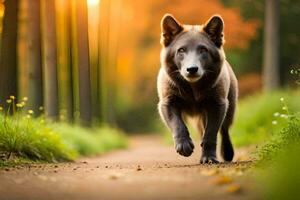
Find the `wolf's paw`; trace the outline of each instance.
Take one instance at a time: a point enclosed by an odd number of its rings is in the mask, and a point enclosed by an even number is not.
[[[203,155],[200,160],[200,164],[215,164],[219,163],[219,162],[216,157],[217,156],[207,156]]]
[[[191,155],[193,153],[194,145],[191,138],[190,137],[186,137],[184,138],[179,138],[175,139],[175,148],[177,152],[178,153],[183,156],[187,157]]]

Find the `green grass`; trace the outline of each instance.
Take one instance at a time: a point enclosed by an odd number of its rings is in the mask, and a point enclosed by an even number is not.
[[[285,126],[276,137],[265,143],[256,153],[258,155],[257,170],[261,174],[257,174],[257,178],[258,184],[263,186],[262,188],[261,199],[273,200],[288,199],[295,199],[299,198],[300,194],[299,188],[300,180],[300,174],[299,170],[300,166],[300,117],[299,113],[297,114],[292,114],[288,120]]]
[[[295,199],[299,199],[300,195],[299,185],[300,183],[300,170],[299,172],[300,164],[300,155],[299,157],[300,149],[299,142],[286,148],[278,154],[273,156],[273,162],[263,168],[257,176],[258,185],[262,191],[260,195],[260,199],[267,200],[280,200],[285,199],[289,200]]]
[[[55,132],[50,128],[46,125],[38,120],[34,120],[30,118],[23,117],[20,115],[16,115],[13,117],[5,117],[2,115],[0,115],[0,150],[8,159],[13,154],[14,156],[28,158],[34,160],[42,160],[56,162],[54,161],[72,160],[77,156],[77,152],[69,146],[64,143],[61,138],[59,134]]]
[[[125,135],[121,133],[121,131],[117,129],[113,129],[108,127],[104,127],[88,129],[77,126],[71,126],[67,124],[53,124],[52,127],[61,137],[64,142],[65,143],[81,155],[92,155],[106,152],[112,150],[112,149],[125,148],[127,144]]]
[[[18,114],[8,117],[0,113],[0,166],[6,163],[22,163],[30,161],[28,160],[35,161],[55,162],[64,161],[71,161],[82,155],[82,156],[99,154],[118,148],[122,148],[126,146],[126,138],[119,130],[106,127],[86,129],[78,126],[58,123],[54,124],[46,123],[41,119],[36,119]]]
[[[278,154],[279,154],[286,149],[296,144],[299,145],[300,143],[300,114],[298,113],[299,114],[294,114],[289,116],[289,118],[286,123],[285,127],[281,129],[279,133],[275,136],[262,145],[257,151],[256,153],[260,162],[266,163],[266,161],[272,161],[273,158]]]
[[[290,111],[296,112],[300,112],[300,105],[299,101],[300,97],[300,90],[296,91],[280,91],[271,93],[261,94],[257,94],[253,96],[248,97],[239,101],[236,118],[233,126],[231,130],[233,142],[235,146],[242,146],[254,144],[260,144],[264,142],[270,138],[278,134],[284,126],[286,119],[280,117],[281,114],[286,114],[287,110],[282,110],[282,107],[287,106]],[[276,117],[275,118],[274,113],[279,113],[279,116]],[[279,101],[283,96],[284,102]],[[277,123],[275,126],[272,122],[277,121]]]

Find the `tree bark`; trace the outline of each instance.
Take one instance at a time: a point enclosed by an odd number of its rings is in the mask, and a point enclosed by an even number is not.
[[[280,84],[279,61],[279,18],[280,12],[279,8],[280,4],[279,0],[265,0],[265,22],[264,28],[265,26],[264,35],[264,66],[263,71],[264,91],[271,91],[279,88]]]
[[[42,22],[43,28],[43,62],[44,86],[44,97],[45,113],[47,118],[51,120],[57,120],[59,114],[58,89],[57,66],[57,47],[56,28],[55,5],[55,0],[43,0],[42,2],[43,24]]]
[[[27,21],[27,53],[28,61],[27,59],[28,75],[27,73],[28,81],[28,108],[34,110],[37,116],[39,112],[39,107],[43,105],[43,91],[42,72],[41,51],[41,47],[40,24],[40,0],[26,0],[27,5],[26,6],[26,11],[28,16]]]
[[[68,49],[67,50],[68,52],[68,56],[67,60],[68,60],[66,76],[66,95],[65,93],[66,100],[65,98],[66,104],[66,115],[67,119],[70,123],[74,121],[74,102],[73,81],[73,57],[74,59],[73,52],[73,39],[72,41],[73,35],[72,20],[73,16],[72,7],[72,1],[74,0],[67,0],[66,3],[66,27],[67,39],[66,41]]]
[[[76,2],[76,30],[77,42],[78,64],[79,90],[80,120],[83,126],[90,126],[92,121],[91,106],[91,94],[90,71],[89,53],[88,36],[88,32],[87,9],[87,1],[81,0]]]
[[[17,96],[17,88],[18,84],[17,77],[17,48],[18,18],[19,4],[19,0],[10,0],[4,2],[5,8],[3,23],[2,42],[1,46],[0,65],[0,103],[5,107],[5,100],[11,95]]]

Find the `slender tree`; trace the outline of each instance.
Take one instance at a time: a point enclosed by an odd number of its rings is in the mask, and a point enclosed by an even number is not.
[[[120,21],[122,10],[122,0],[110,0],[109,25],[108,48],[107,47],[108,55],[108,60],[107,64],[108,74],[108,84],[109,88],[107,91],[107,97],[108,101],[107,108],[107,115],[108,123],[112,126],[116,125],[115,107],[117,86],[116,82],[117,66],[117,59],[119,43],[120,29]]]
[[[280,84],[279,61],[279,17],[280,13],[279,8],[279,0],[265,0],[265,19],[264,24],[265,22],[264,29],[264,68],[263,73],[264,85],[264,89],[267,91],[273,90],[278,88]]]
[[[99,84],[99,88],[101,107],[100,106],[101,112],[101,122],[106,123],[108,123],[109,119],[107,109],[108,111],[108,100],[107,96],[108,90],[108,56],[108,47],[109,33],[110,5],[110,1],[108,0],[101,0],[100,3],[99,11],[100,15],[99,32],[99,67],[100,65],[99,71],[99,75],[100,79]]]
[[[5,8],[3,24],[2,41],[1,47],[0,62],[0,103],[4,102],[6,98],[12,95],[16,96],[17,94],[17,40],[18,24],[18,20],[19,0],[8,0],[4,2]]]
[[[59,115],[58,96],[58,89],[57,66],[57,44],[56,31],[55,4],[55,0],[42,0],[42,14],[43,23],[42,21],[43,49],[43,62],[44,86],[44,97],[45,113],[47,118],[51,120],[57,120]]]
[[[28,81],[28,107],[38,113],[38,108],[43,105],[43,90],[42,73],[41,50],[41,46],[40,23],[40,0],[26,0],[27,24],[27,65],[28,71],[27,75]]]
[[[92,106],[93,118],[97,123],[101,122],[101,101],[100,97],[101,97],[100,93],[101,89],[99,88],[101,79],[100,75],[99,58],[99,14],[98,10],[99,8],[99,4],[93,4],[88,7],[89,33],[90,58],[91,74],[91,84]]]
[[[117,39],[114,34],[115,29],[114,28],[114,16],[117,11],[114,6],[116,1],[112,0],[102,0],[100,7],[100,24],[99,31],[100,40],[99,44],[100,52],[100,63],[99,61],[101,67],[100,71],[101,77],[101,99],[102,121],[112,126],[115,124],[114,102],[115,88],[115,84],[113,79],[115,70],[115,64],[112,56],[114,45]]]
[[[76,33],[77,43],[78,65],[79,89],[79,103],[80,119],[82,124],[86,126],[90,126],[92,121],[91,100],[91,94],[90,71],[89,53],[88,36],[88,30],[87,7],[87,2],[84,0],[76,1]]]
[[[72,50],[74,49],[72,40],[73,36],[72,20],[73,16],[72,7],[72,1],[74,0],[69,0],[65,1],[66,5],[65,4],[66,16],[65,14],[66,22],[66,31],[67,35],[66,39],[67,51],[68,56],[67,57],[68,62],[67,67],[67,72],[64,74],[66,75],[65,80],[66,87],[65,94],[66,100],[65,98],[66,106],[66,115],[67,119],[69,122],[73,122],[74,118],[74,103],[73,82],[73,58],[74,58]]]

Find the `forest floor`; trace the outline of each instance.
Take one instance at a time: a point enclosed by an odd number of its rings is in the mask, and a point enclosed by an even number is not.
[[[198,164],[200,156],[200,149],[196,148],[193,155],[187,158],[179,156],[175,151],[172,146],[165,145],[162,138],[156,135],[147,135],[145,136],[135,136],[130,139],[130,144],[128,149],[116,151],[96,157],[84,158],[72,163],[44,164],[36,164],[19,167],[0,169],[0,199],[11,200],[25,199],[36,200],[53,199],[57,200],[102,199],[135,199],[139,200],[146,199],[152,200],[157,199],[220,199],[224,200],[231,199],[250,199],[254,198],[255,192],[254,182],[251,176],[251,161],[248,160],[249,149],[237,149],[234,163],[224,163],[212,165],[202,165]],[[197,142],[195,146],[200,146]]]

